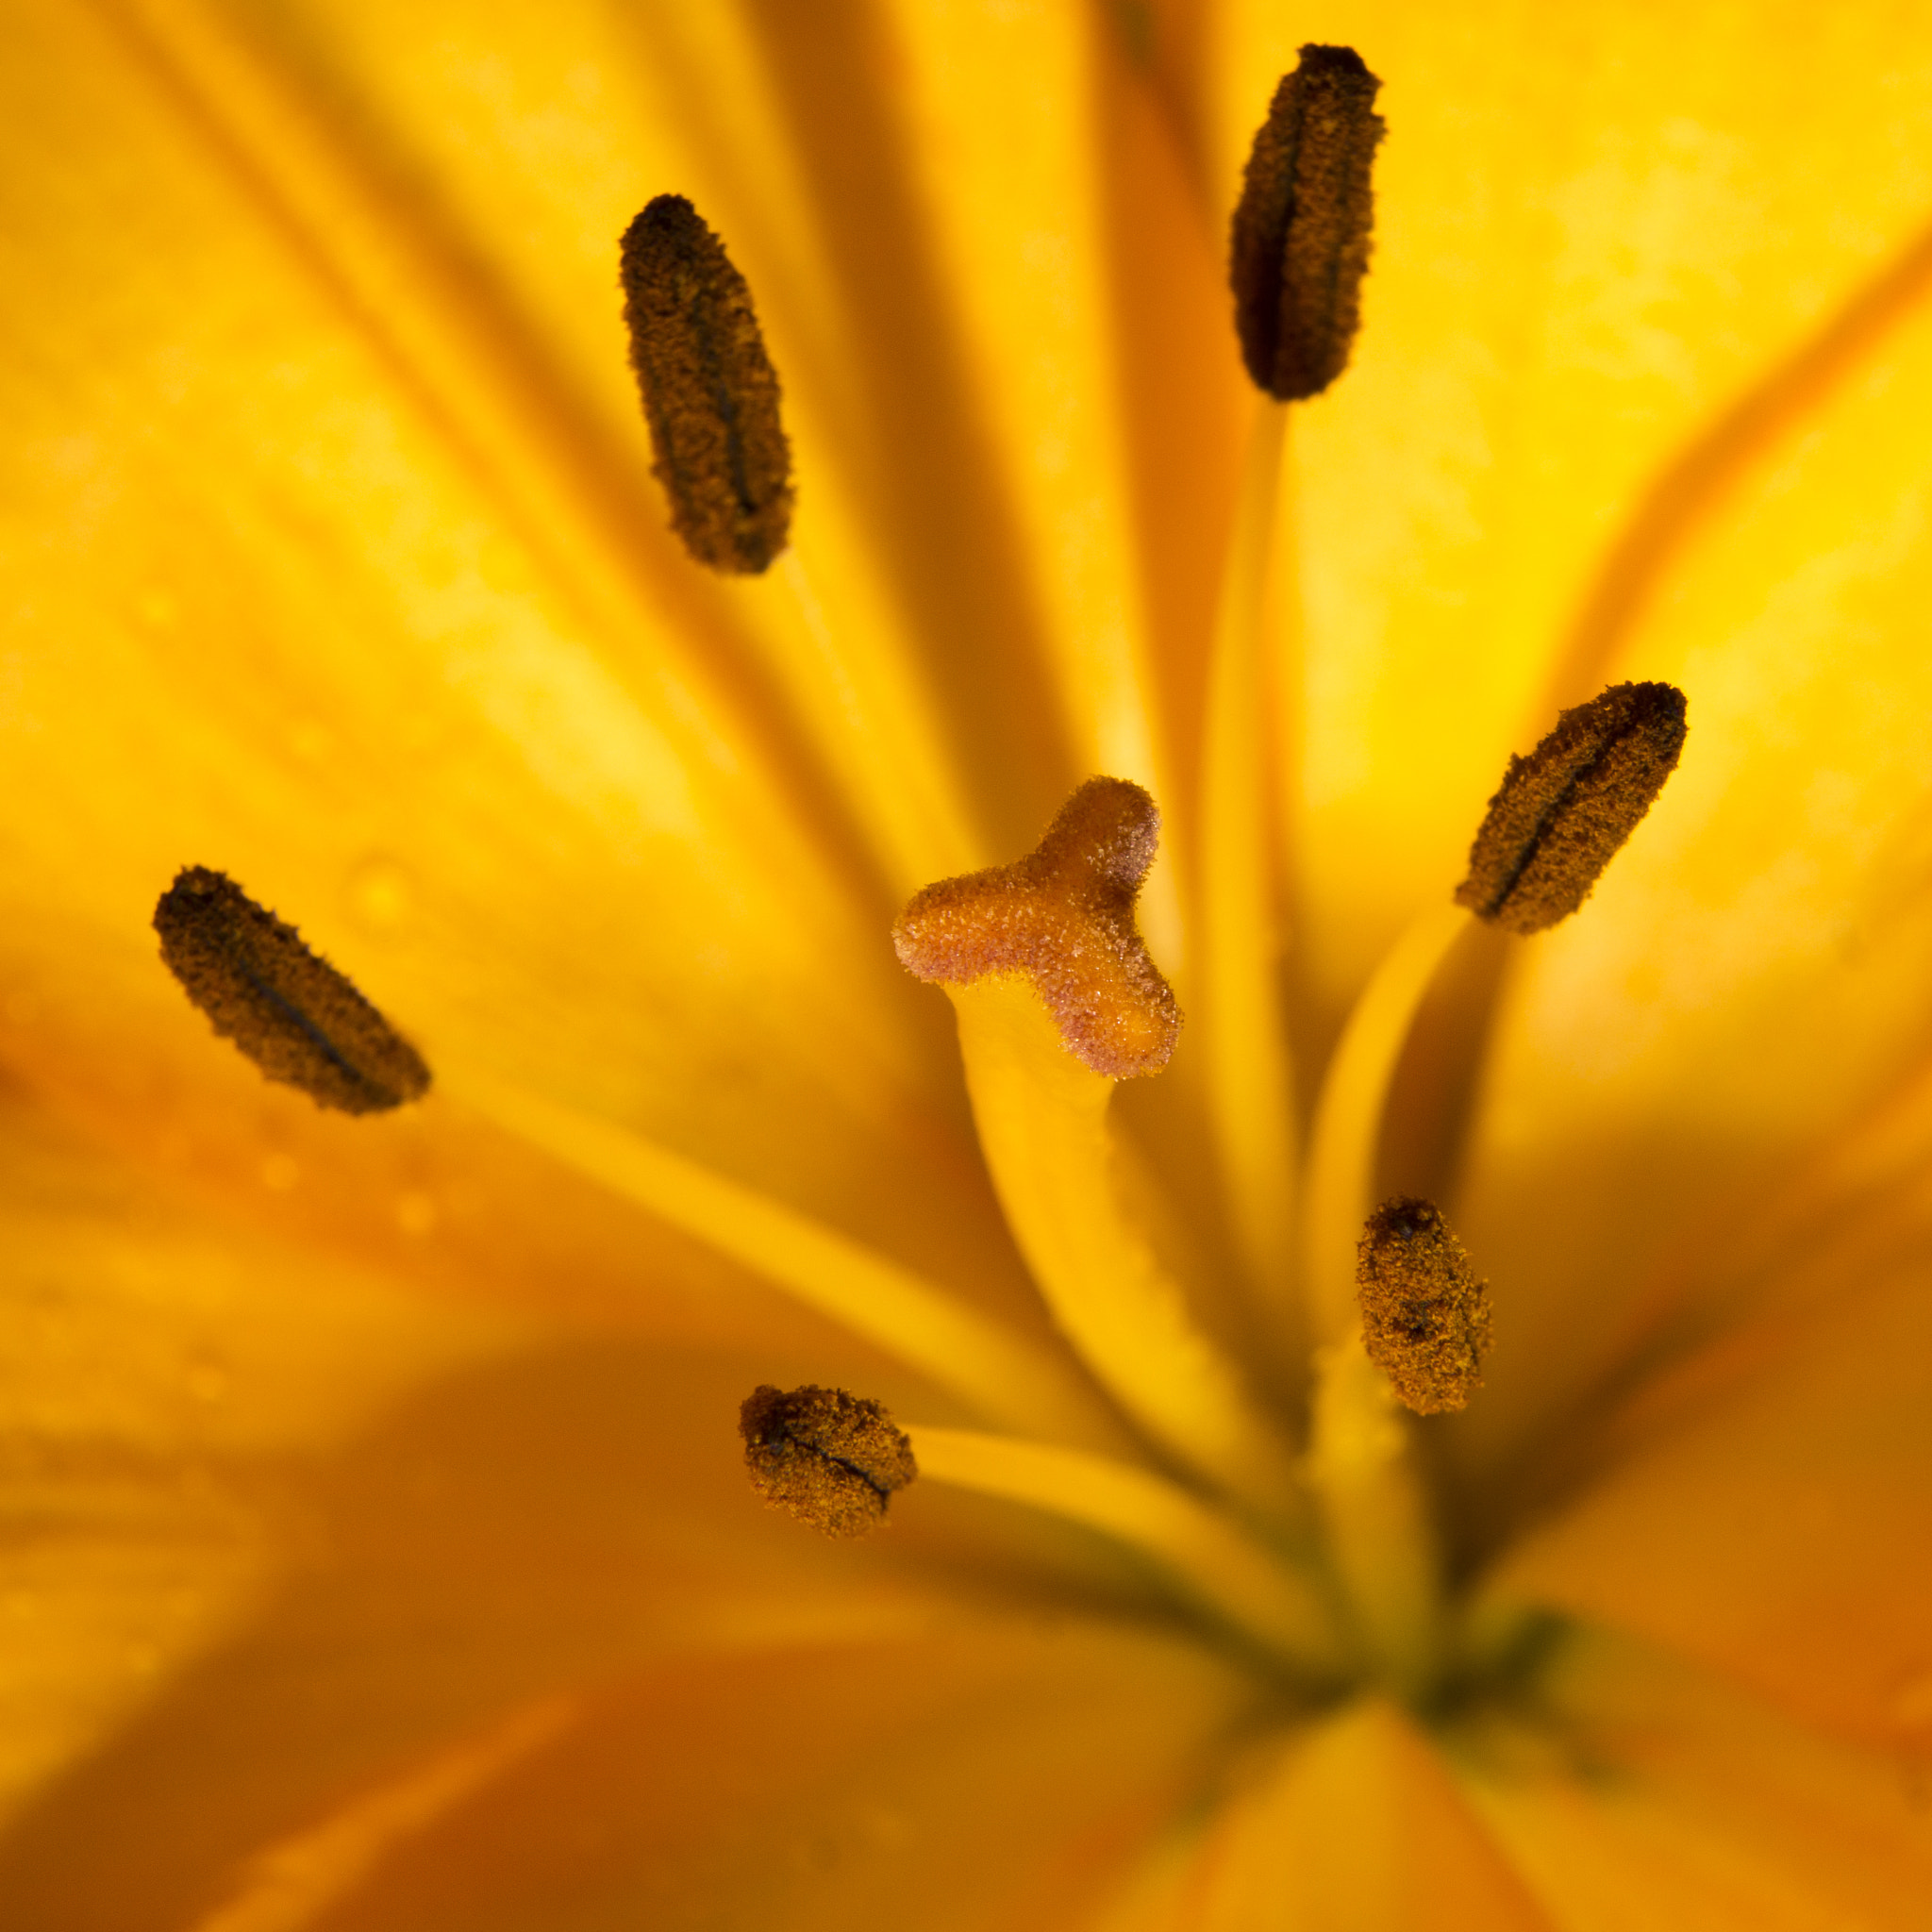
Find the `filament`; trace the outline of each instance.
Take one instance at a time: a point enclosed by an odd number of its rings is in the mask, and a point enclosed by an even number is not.
[[[1205,1046],[1207,1085],[1229,1216],[1242,1260],[1256,1285],[1277,1307],[1285,1301],[1291,1281],[1297,1162],[1291,1057],[1281,1008],[1277,971],[1281,948],[1277,885],[1270,830],[1270,684],[1266,656],[1267,580],[1288,418],[1287,406],[1262,398],[1254,418],[1235,525],[1221,589],[1209,676],[1202,775],[1200,856],[1201,952],[1196,1016]]]
[[[758,585],[745,592],[771,625],[775,667],[815,741],[824,765],[880,862],[895,897],[933,877],[970,870],[985,862],[984,846],[966,806],[955,767],[921,688],[882,625],[853,625],[836,639],[796,542],[777,558],[770,574],[779,587],[775,602]]]
[[[891,1354],[969,1404],[975,1412],[1006,1425],[1082,1441],[1108,1443],[1119,1438],[1090,1393],[1051,1357],[932,1284],[850,1239],[618,1125],[465,1069],[445,1081],[443,1090],[508,1131],[748,1268],[797,1300]]]
[[[1419,1006],[1450,947],[1471,921],[1468,914],[1454,906],[1428,908],[1414,919],[1382,960],[1358,997],[1324,1075],[1311,1139],[1304,1212],[1303,1296],[1312,1331],[1320,1341],[1342,1340],[1356,1324],[1355,1273],[1357,1241],[1373,1207],[1375,1161],[1390,1085]]]
[[[1180,1487],[1139,1466],[1082,1451],[960,1430],[915,1426],[908,1428],[922,1481],[936,1481],[1024,1504],[1098,1531],[1148,1559],[1198,1604],[1305,1671],[1336,1672],[1343,1662],[1333,1615],[1315,1587],[1218,1511]]]

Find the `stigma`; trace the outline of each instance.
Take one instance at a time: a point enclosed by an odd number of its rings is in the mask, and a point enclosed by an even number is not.
[[[899,960],[921,980],[960,986],[995,974],[1023,973],[1031,979],[1071,1052],[1094,1073],[1116,1078],[1153,1074],[1168,1063],[1182,1019],[1171,989],[1147,952],[1134,921],[1135,901],[1158,846],[1159,812],[1150,793],[1128,780],[1095,776],[1080,786],[1061,808],[1034,851],[1015,863],[937,882],[914,895],[892,928]]]

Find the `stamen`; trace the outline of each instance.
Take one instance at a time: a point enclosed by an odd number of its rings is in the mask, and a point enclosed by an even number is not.
[[[446,1070],[443,1091],[530,1144],[746,1268],[803,1305],[885,1350],[958,1396],[981,1415],[1022,1430],[1109,1446],[1122,1435],[1089,1390],[1049,1352],[898,1264],[753,1188],[730,1179],[612,1123],[497,1080],[470,1065]]]
[[[1077,1450],[961,1430],[915,1425],[909,1432],[923,1478],[1025,1505],[1098,1531],[1147,1558],[1199,1604],[1307,1672],[1332,1672],[1342,1662],[1332,1611],[1313,1584],[1217,1510],[1177,1485],[1140,1466]]]
[[[1289,410],[1265,397],[1257,403],[1216,616],[1202,756],[1199,841],[1200,949],[1195,1017],[1228,1212],[1243,1261],[1256,1286],[1278,1311],[1287,1302],[1291,1286],[1298,1149],[1293,1107],[1294,1078],[1280,987],[1281,941],[1278,859],[1270,830],[1275,791],[1270,651],[1277,646],[1268,611],[1268,577]]]
[[[781,681],[824,770],[829,772],[898,897],[942,874],[965,872],[989,858],[967,805],[958,760],[901,627],[843,608],[836,631],[798,545],[791,545],[765,578],[780,595],[745,608],[761,621],[771,672]],[[856,595],[850,583],[843,582],[841,605]]]
[[[1346,1336],[1356,1322],[1355,1281],[1356,1243],[1373,1205],[1375,1163],[1390,1086],[1418,1008],[1454,941],[1470,925],[1467,916],[1452,907],[1431,907],[1416,917],[1384,958],[1358,997],[1326,1069],[1315,1113],[1305,1197],[1303,1296],[1316,1337],[1332,1341]]]
[[[1150,958],[1133,922],[1134,902],[1157,850],[1160,815],[1150,794],[1130,781],[1096,776],[1079,787],[1053,821],[1036,851],[1014,864],[937,882],[917,892],[893,927],[893,942],[901,962],[922,980],[961,987],[995,974],[1024,973],[1029,977],[1059,1027],[1065,1046],[1094,1073],[1113,1079],[1155,1073],[1168,1062],[1181,1020],[1173,993]]]
[[[1476,1277],[1468,1256],[1431,1202],[1400,1195],[1382,1204],[1369,1219],[1358,1247],[1357,1280],[1366,1352],[1406,1407],[1422,1415],[1463,1408],[1480,1379],[1480,1365],[1491,1341],[1491,1308],[1485,1284]]]
[[[1369,1360],[1358,1334],[1317,1351],[1307,1469],[1338,1577],[1345,1591],[1362,1645],[1380,1676],[1399,1690],[1420,1694],[1440,1666],[1441,1559],[1426,1495],[1409,1450],[1409,1437],[1385,1374]]]
[[[222,873],[199,867],[184,868],[157,904],[154,918],[164,962],[219,1034],[231,1040],[271,1079],[299,1087],[319,1105],[356,1114],[390,1109],[423,1096],[431,1082],[426,1063],[346,977],[309,950],[294,929],[259,906]]]
[[[716,570],[758,575],[785,548],[792,502],[789,449],[780,422],[778,381],[764,346],[748,287],[718,241],[685,197],[668,194],[656,197],[631,223],[621,242],[621,275],[631,355],[654,446],[654,470],[671,497],[674,527],[695,560]]]
[[[1380,84],[1352,49],[1310,44],[1301,47],[1298,69],[1282,79],[1252,148],[1233,225],[1230,272],[1238,332],[1247,371],[1259,387],[1281,401],[1309,398],[1326,388],[1345,368],[1359,322],[1359,289],[1370,253],[1373,209],[1370,177],[1374,153],[1386,130],[1372,108]]]
[[[1670,684],[1650,682],[1614,685],[1588,704],[1560,712],[1557,726],[1527,758],[1513,757],[1471,849],[1469,875],[1457,890],[1456,902],[1520,935],[1535,933],[1557,924],[1580,908],[1606,867],[1649,809],[1677,761],[1686,734],[1686,698]]]
[[[865,1536],[884,1523],[891,1494],[913,1481],[919,1474],[911,1444],[879,1403],[810,1384],[787,1392],[762,1384],[741,1406],[740,1428],[746,1446],[746,1463],[754,1488],[774,1507],[782,1508],[831,1538]]]

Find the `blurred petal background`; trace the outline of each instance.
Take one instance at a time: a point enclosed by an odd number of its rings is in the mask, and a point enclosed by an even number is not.
[[[1932,1899],[1932,784],[1927,784],[1932,33],[1910,8],[1023,6],[924,0],[545,7],[18,0],[0,68],[5,261],[0,1032],[6,1322],[0,1331],[0,1921],[40,1932],[658,1926],[1912,1926]],[[1289,1711],[1096,1541],[932,1488],[909,1491],[874,1544],[828,1546],[761,1510],[742,1481],[731,1418],[754,1382],[838,1381],[939,1422],[947,1399],[711,1250],[572,1176],[444,1099],[379,1122],[324,1117],[217,1043],[158,965],[148,914],[178,865],[220,866],[301,928],[425,1048],[642,1132],[1045,1336],[975,1150],[946,1013],[894,965],[886,929],[914,886],[1019,852],[1091,771],[1148,784],[1168,820],[1146,929],[1187,1000],[1205,657],[1249,411],[1221,287],[1225,223],[1249,134],[1304,40],[1353,43],[1385,82],[1376,249],[1354,368],[1295,420],[1278,558],[1290,1007],[1309,1083],[1374,961],[1415,908],[1445,895],[1504,757],[1608,676],[1669,677],[1691,694],[1691,741],[1667,798],[1576,922],[1511,958],[1474,1107],[1448,987],[1399,1082],[1389,1179],[1448,1188],[1500,1311],[1487,1391],[1428,1438],[1458,1577],[1574,1620],[1538,1715]],[[817,625],[773,584],[701,577],[665,532],[615,300],[615,236],[661,191],[693,198],[751,281],[785,392]],[[1124,1101],[1212,1301],[1228,1270],[1186,1053]]]

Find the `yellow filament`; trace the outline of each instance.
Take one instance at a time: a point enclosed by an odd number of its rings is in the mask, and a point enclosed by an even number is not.
[[[1270,554],[1288,417],[1287,406],[1263,397],[1254,420],[1236,522],[1222,585],[1211,658],[1203,761],[1200,847],[1201,953],[1195,1013],[1205,1049],[1206,1076],[1230,1216],[1242,1258],[1256,1283],[1278,1304],[1285,1299],[1291,1274],[1297,1151],[1292,1105],[1292,1073],[1276,979],[1281,940],[1270,835],[1269,702],[1265,625]]]
[[[541,1150],[748,1268],[787,1293],[904,1361],[991,1420],[1030,1431],[1111,1446],[1119,1435],[1074,1376],[1024,1341],[908,1270],[769,1198],[617,1125],[470,1071],[438,1064],[441,1090]]]
[[[1107,1113],[1115,1083],[1074,1059],[1028,980],[1002,974],[947,990],[957,1008],[965,1071],[981,1144],[1011,1230],[1056,1320],[1092,1371],[1130,1413],[1177,1458],[1236,1494],[1265,1507],[1284,1507],[1292,1488],[1286,1446],[1253,1404],[1234,1367],[1195,1324],[1177,1285],[1160,1268],[1143,1235],[1127,1221],[1117,1194]]]
[[[1386,1683],[1413,1696],[1426,1690],[1437,1666],[1440,1570],[1426,1500],[1410,1455],[1407,1424],[1384,1374],[1368,1360],[1357,1331],[1342,1341],[1317,1350],[1307,1470],[1336,1574],[1347,1594],[1365,1657]]]
[[[1333,1617],[1312,1585],[1216,1510],[1176,1485],[1143,1469],[1083,1451],[958,1430],[914,1425],[908,1429],[923,1481],[935,1481],[1024,1504],[1098,1531],[1148,1558],[1193,1599],[1257,1641],[1316,1674],[1336,1672],[1343,1661]]]
[[[1357,1000],[1324,1077],[1315,1116],[1304,1208],[1304,1296],[1314,1335],[1328,1342],[1343,1340],[1356,1325],[1355,1258],[1362,1226],[1374,1207],[1374,1167],[1389,1088],[1417,1009],[1447,951],[1470,921],[1470,915],[1452,906],[1428,909],[1414,920],[1381,962]]]
[[[1316,1351],[1307,1474],[1337,1575],[1349,1600],[1365,1660],[1391,1685],[1412,1695],[1424,1690],[1435,1670],[1440,1613],[1440,1568],[1425,1495],[1410,1455],[1408,1425],[1385,1375],[1367,1357],[1362,1344],[1356,1289],[1357,1244],[1374,1205],[1374,1165],[1391,1081],[1421,1001],[1470,915],[1452,906],[1425,910],[1400,936],[1360,994],[1327,1070],[1316,1113],[1305,1205],[1304,1283],[1311,1325],[1323,1343]]]
[[[988,863],[955,780],[953,763],[922,692],[878,626],[858,625],[836,640],[795,543],[772,567],[778,601],[756,579],[743,587],[773,627],[774,665],[885,871],[895,896],[904,897],[930,879],[969,872]]]

